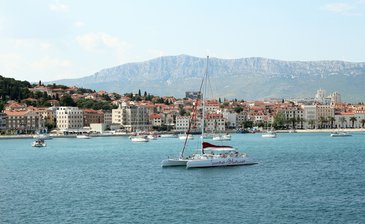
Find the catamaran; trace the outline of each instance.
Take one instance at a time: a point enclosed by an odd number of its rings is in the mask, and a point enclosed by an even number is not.
[[[246,154],[239,152],[239,150],[231,146],[220,146],[211,144],[207,142],[202,142],[202,153],[197,155],[193,158],[188,160],[186,164],[186,168],[204,168],[211,167],[230,166],[253,165],[258,163],[256,162],[250,161]]]
[[[205,142],[203,137],[204,135],[205,105],[204,98],[206,91],[206,85],[208,77],[208,61],[209,57],[207,57],[207,66],[200,90],[201,91],[204,82],[204,92],[202,95],[202,108],[201,131],[201,144],[200,153],[194,154],[188,157],[184,157],[184,152],[185,148],[188,138],[185,139],[185,143],[179,157],[165,160],[162,161],[162,167],[175,166],[186,166],[186,168],[195,168],[212,167],[227,166],[250,165],[258,164],[249,160],[246,154],[240,152],[236,149],[231,146],[220,146]],[[191,122],[189,122],[189,126],[187,134],[188,135],[190,130]]]

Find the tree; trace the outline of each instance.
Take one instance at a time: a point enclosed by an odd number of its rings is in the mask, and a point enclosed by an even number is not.
[[[339,120],[341,123],[341,127],[343,128],[344,127],[344,123],[346,123],[347,122],[345,117],[340,117]]]
[[[352,128],[354,128],[354,124],[356,120],[357,122],[357,118],[353,116],[354,117],[350,117],[349,119],[352,123]]]
[[[141,96],[141,90],[139,88],[138,95],[139,96]]]
[[[65,95],[61,97],[60,100],[60,105],[63,106],[76,106],[76,104],[73,99],[72,99],[70,95]]]
[[[330,116],[329,115],[328,120],[330,123],[330,127],[333,128],[333,125],[335,121],[335,118]]]
[[[275,129],[279,129],[284,127],[286,122],[285,116],[283,112],[279,112],[274,116],[274,120],[273,125]]]
[[[292,129],[295,129],[296,128],[296,124],[297,120],[294,116],[293,118],[291,118],[288,120],[291,124],[292,125]]]
[[[234,108],[235,113],[239,113],[238,114],[243,111],[243,108],[238,106]]]
[[[327,123],[327,121],[325,117],[321,116],[321,118],[320,116],[318,120],[320,124],[320,128],[323,128],[325,123]]]
[[[300,128],[303,129],[303,124],[305,121],[305,119],[303,118],[299,118],[297,119],[300,123]]]
[[[362,123],[362,128],[364,128],[365,124],[365,119],[361,119],[363,120],[360,120],[361,125]]]
[[[308,121],[308,123],[312,129],[314,128],[316,121],[312,119]]]

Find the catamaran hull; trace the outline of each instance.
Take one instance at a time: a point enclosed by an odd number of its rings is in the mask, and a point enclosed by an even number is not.
[[[225,158],[221,158],[219,159],[215,159],[195,160],[189,160],[186,164],[186,168],[204,168],[213,167],[232,166],[236,166],[251,165],[258,164],[255,162],[251,162],[246,159],[248,158],[229,158],[223,159]]]
[[[189,160],[183,159],[165,159],[167,160],[163,160],[161,164],[162,167],[166,167],[181,166],[186,166],[186,165],[188,161]]]

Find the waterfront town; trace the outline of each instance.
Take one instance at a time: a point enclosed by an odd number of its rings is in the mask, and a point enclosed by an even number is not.
[[[31,134],[40,133],[53,133],[59,135],[64,135],[82,133],[128,133],[142,131],[166,131],[182,133],[188,131],[190,119],[194,119],[191,129],[196,131],[200,130],[201,113],[197,112],[201,109],[200,92],[188,91],[184,98],[180,99],[170,96],[159,97],[151,95],[145,92],[129,93],[121,95],[104,91],[95,91],[74,87],[51,85],[44,85],[40,82],[28,89],[33,98],[29,97],[19,101],[13,100],[7,100],[0,115],[0,129],[1,135]],[[278,130],[317,129],[364,128],[365,122],[365,107],[364,103],[352,104],[342,102],[340,93],[334,92],[327,96],[324,89],[319,89],[313,98],[299,99],[271,99],[259,101],[253,101],[218,99],[205,100],[205,131],[219,133],[228,132],[258,131],[273,128]],[[45,106],[39,106],[41,100]],[[196,104],[198,108],[194,110]]]

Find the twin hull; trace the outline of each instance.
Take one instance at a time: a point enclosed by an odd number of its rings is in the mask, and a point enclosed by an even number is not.
[[[189,168],[196,168],[211,167],[230,166],[252,165],[257,164],[258,163],[248,161],[246,157],[236,158],[232,157],[230,158],[222,158],[206,159],[190,160],[186,163],[186,167]]]
[[[186,163],[189,161],[186,159],[165,159],[167,160],[163,160],[161,166],[162,164],[162,167],[180,166],[186,166]]]

